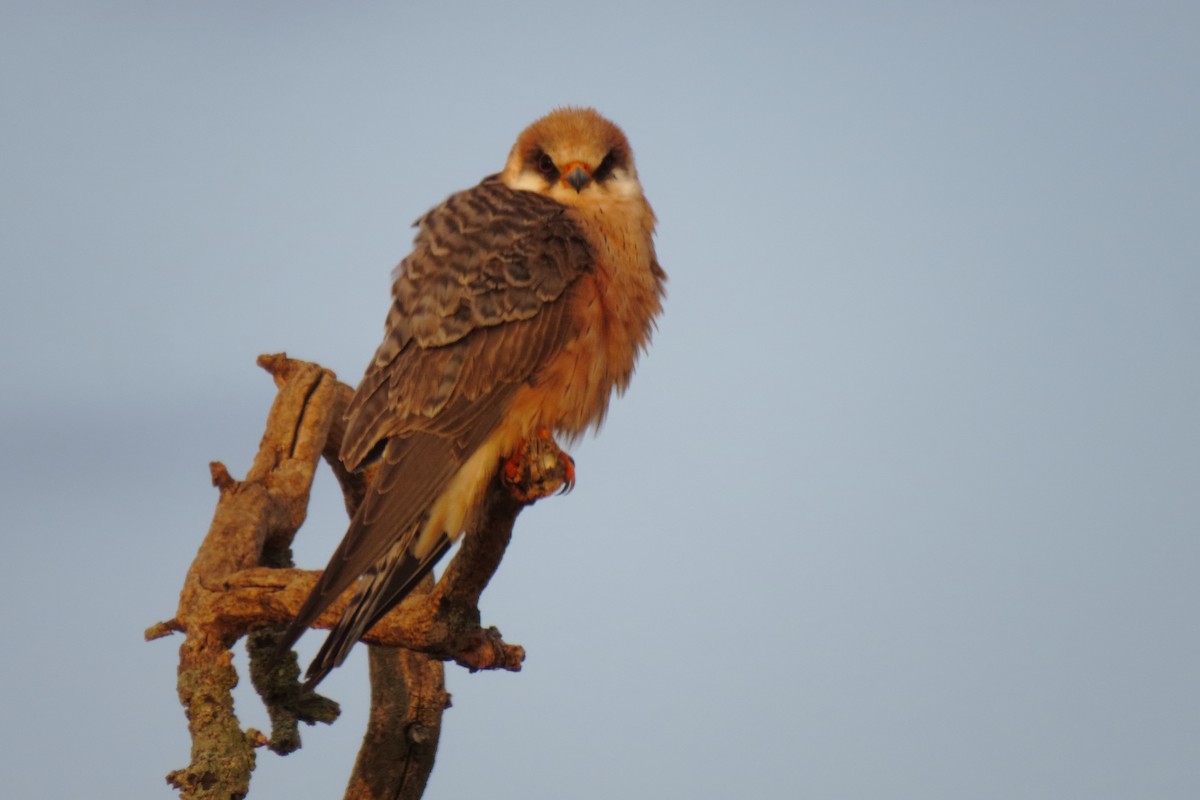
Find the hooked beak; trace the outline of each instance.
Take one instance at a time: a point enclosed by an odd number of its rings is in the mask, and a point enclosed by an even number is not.
[[[564,171],[562,180],[574,189],[577,193],[582,191],[592,180],[591,174],[583,164],[576,162],[568,165]]]

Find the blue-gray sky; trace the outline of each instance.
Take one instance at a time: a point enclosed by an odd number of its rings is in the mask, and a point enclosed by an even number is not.
[[[408,251],[411,221],[446,195],[498,169],[519,129],[557,104],[592,104],[626,128],[659,220],[658,248],[671,291],[654,347],[599,437],[578,446],[579,487],[524,514],[503,567],[484,598],[484,617],[530,653],[522,674],[447,674],[453,700],[428,796],[941,798],[1200,797],[1200,540],[1200,51],[1195,3],[602,3],[416,3],[43,2],[0,9],[0,352],[3,536],[0,761],[12,797],[172,797],[162,775],[187,763],[186,724],[173,689],[177,640],[142,643],[143,627],[168,616],[216,500],[205,465],[215,458],[244,475],[274,390],[254,356],[283,349],[357,380],[381,336],[391,268]],[[361,652],[324,684],[346,711],[335,727],[305,730],[305,750],[285,760],[261,753],[252,798],[339,797],[363,727],[368,688]],[[296,551],[303,565],[321,567],[345,527],[338,496],[325,474]],[[266,724],[251,692],[238,691],[244,724]]]

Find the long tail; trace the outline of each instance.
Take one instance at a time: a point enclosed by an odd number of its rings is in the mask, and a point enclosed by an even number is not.
[[[410,546],[416,535],[405,537],[374,567],[361,579],[357,591],[338,622],[332,629],[306,671],[305,688],[313,688],[333,669],[341,664],[356,642],[390,610],[406,597],[451,547],[452,540],[444,532],[424,558],[418,558],[411,550]]]
[[[344,636],[342,629],[361,603],[367,603],[363,619],[375,621],[390,608],[384,601],[396,602],[430,569],[446,549],[438,540],[435,547],[423,546],[426,556],[420,559],[411,554],[422,526],[425,512],[457,471],[459,462],[436,437],[418,434],[403,442],[390,440],[384,451],[379,473],[316,585],[277,645],[276,658],[291,649],[305,631],[333,601],[363,576],[363,585],[330,638]],[[345,645],[339,645],[341,661],[349,647],[367,629],[363,628]]]

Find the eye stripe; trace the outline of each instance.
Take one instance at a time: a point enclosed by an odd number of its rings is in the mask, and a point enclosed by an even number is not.
[[[557,180],[559,171],[552,158],[544,151],[539,148],[533,151],[530,155],[527,161],[530,166],[550,182]]]

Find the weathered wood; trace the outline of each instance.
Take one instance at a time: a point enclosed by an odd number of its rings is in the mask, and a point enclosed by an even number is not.
[[[299,667],[293,654],[274,663],[275,629],[292,620],[320,573],[292,567],[290,542],[305,519],[316,462],[324,456],[340,482],[348,511],[353,515],[374,473],[347,473],[338,459],[343,413],[353,391],[327,369],[281,355],[261,356],[258,363],[273,374],[279,388],[255,461],[244,481],[234,480],[222,464],[213,462],[210,472],[220,495],[210,528],[185,579],[176,616],[147,628],[147,640],[183,631],[177,689],[188,718],[193,745],[190,765],[167,775],[185,800],[246,797],[259,745],[284,754],[299,747],[298,723],[331,722],[339,714],[336,703],[299,688]],[[520,669],[525,650],[504,642],[496,628],[481,628],[477,602],[506,550],[516,517],[525,506],[570,485],[573,475],[569,458],[549,439],[536,439],[493,480],[482,512],[439,584],[430,590],[431,578],[363,637],[371,646],[372,707],[369,727],[345,797],[350,798],[416,798],[421,796],[435,757],[443,710],[447,705],[442,661],[450,660],[470,669]],[[273,720],[270,739],[254,729],[242,730],[233,709],[232,690],[239,680],[232,664],[231,646],[247,633],[252,679]],[[334,625],[352,594],[352,588],[320,616],[314,628]]]

